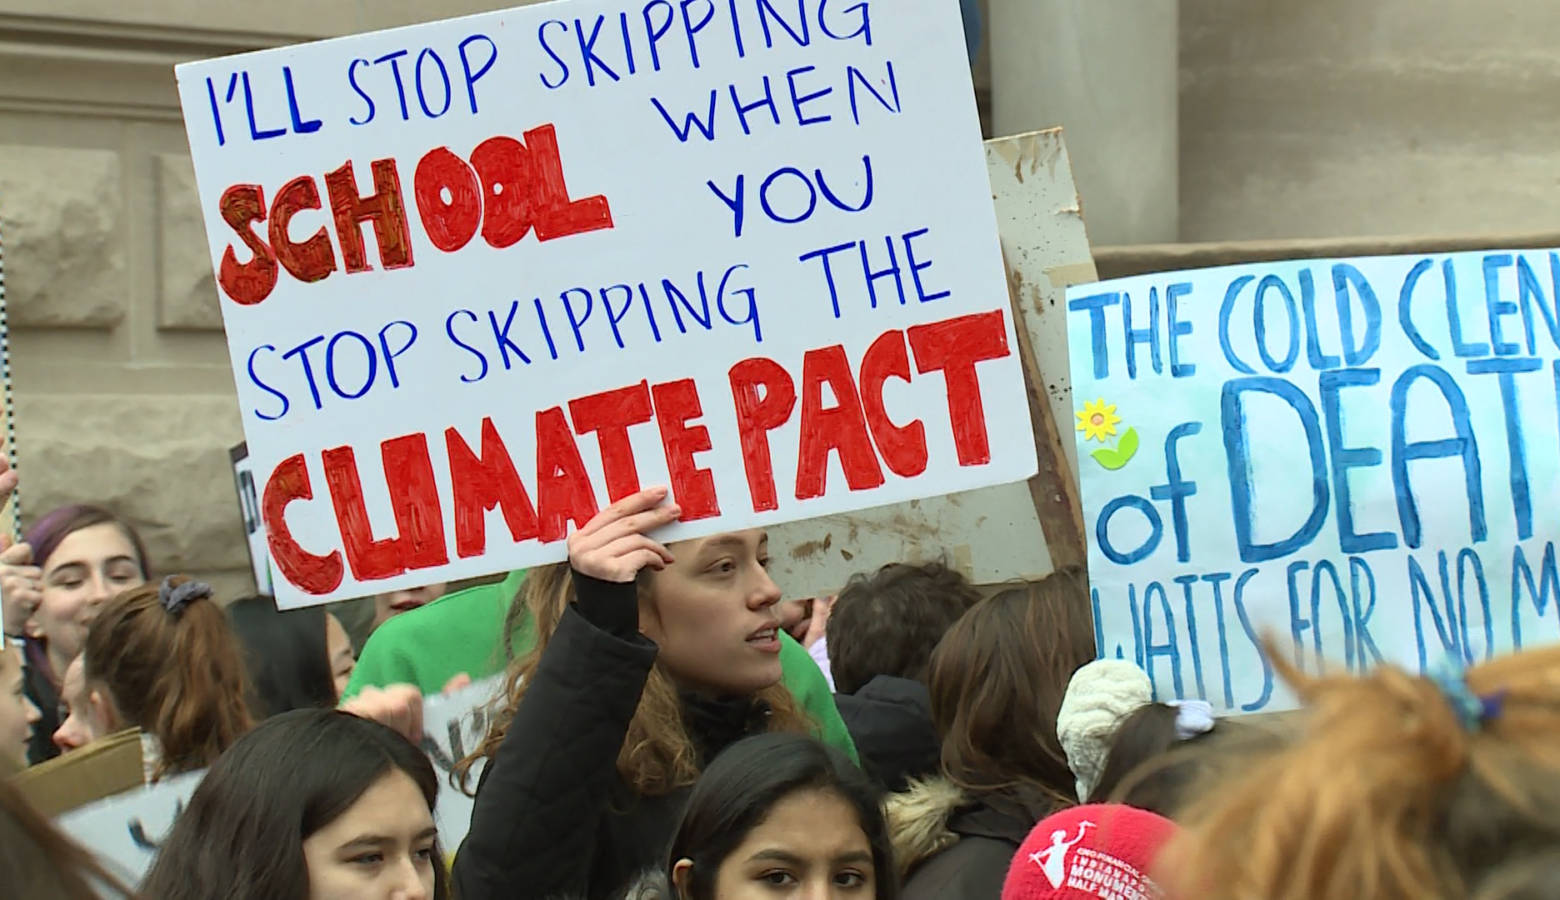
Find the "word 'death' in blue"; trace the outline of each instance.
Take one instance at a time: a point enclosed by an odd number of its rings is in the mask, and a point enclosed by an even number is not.
[[[1386,661],[1417,671],[1451,653],[1469,662],[1560,638],[1560,506],[1546,500],[1560,480],[1560,251],[1535,250],[1267,263],[1127,278],[1068,290],[1068,330],[1095,625],[1101,655],[1135,660],[1149,672],[1159,698],[1198,697],[1236,714],[1283,708],[1292,702],[1261,650],[1265,638],[1307,672],[1361,672]]]

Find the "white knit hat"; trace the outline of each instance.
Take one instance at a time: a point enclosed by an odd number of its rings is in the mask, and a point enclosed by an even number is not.
[[[1103,771],[1112,738],[1118,726],[1128,715],[1152,701],[1152,684],[1147,674],[1134,664],[1125,660],[1105,659],[1092,662],[1082,667],[1072,676],[1058,713],[1057,734],[1075,778],[1079,802],[1086,802]]]

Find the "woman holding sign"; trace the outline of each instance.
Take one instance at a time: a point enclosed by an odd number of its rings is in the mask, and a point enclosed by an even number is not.
[[[468,836],[455,858],[456,893],[465,900],[510,896],[614,898],[638,872],[659,865],[693,781],[718,752],[746,735],[768,731],[806,732],[810,726],[781,682],[779,623],[774,609],[781,592],[767,574],[767,537],[761,529],[731,532],[665,546],[648,535],[680,514],[663,487],[639,492],[602,511],[569,539],[569,565],[533,571],[523,589],[537,626],[537,648],[509,674],[509,703],[472,759],[486,760]]]

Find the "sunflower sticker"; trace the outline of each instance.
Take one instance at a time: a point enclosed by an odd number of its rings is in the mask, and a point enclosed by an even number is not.
[[[1086,440],[1090,440],[1104,442],[1107,436],[1116,435],[1116,427],[1122,420],[1116,413],[1116,405],[1107,405],[1102,398],[1091,402],[1086,402],[1082,411],[1075,413],[1079,421],[1076,430],[1084,432]]]
[[[1108,438],[1117,435],[1117,425],[1122,422],[1114,404],[1107,404],[1102,397],[1090,402],[1085,402],[1083,410],[1074,413],[1078,420],[1076,431],[1083,433],[1086,441],[1106,442]],[[1128,427],[1115,446],[1107,446],[1094,450],[1090,455],[1101,467],[1112,471],[1124,467],[1135,455],[1139,445],[1139,439],[1135,428]]]

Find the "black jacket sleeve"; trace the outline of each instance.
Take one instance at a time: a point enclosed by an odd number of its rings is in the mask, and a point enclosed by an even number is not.
[[[603,582],[575,574],[579,604],[568,607],[544,652],[501,745],[482,776],[467,837],[456,856],[452,877],[460,900],[521,897],[586,896],[596,840],[609,809],[610,791],[617,780],[616,761],[657,653],[657,645],[638,634],[634,585]]]

